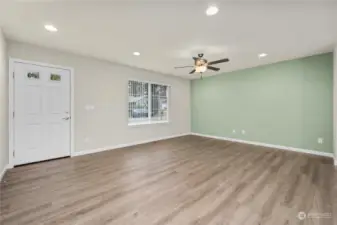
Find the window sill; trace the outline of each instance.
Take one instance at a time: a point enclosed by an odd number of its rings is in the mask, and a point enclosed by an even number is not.
[[[160,124],[167,124],[170,122],[168,121],[146,121],[142,122],[134,122],[128,123],[128,126],[138,126],[145,125]]]

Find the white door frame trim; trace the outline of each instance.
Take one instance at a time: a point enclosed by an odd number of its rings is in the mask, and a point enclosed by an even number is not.
[[[333,54],[333,99],[332,97],[333,101],[333,137],[333,147],[335,166],[337,166],[337,47],[336,45]]]
[[[75,73],[73,68],[50,64],[38,62],[19,59],[10,57],[9,60],[9,100],[8,104],[9,106],[8,116],[9,142],[9,161],[8,168],[14,168],[14,159],[13,155],[14,149],[14,120],[13,116],[14,108],[14,80],[13,76],[14,70],[14,64],[17,63],[30,64],[47,67],[63,69],[70,71],[70,85],[71,91],[70,89],[71,97],[70,95],[71,113],[70,112],[71,119],[71,123],[70,132],[71,136],[70,151],[70,157],[74,156],[75,150],[75,143],[74,145],[75,137],[74,127],[75,122],[74,101],[74,92],[75,88],[74,81],[74,77]]]

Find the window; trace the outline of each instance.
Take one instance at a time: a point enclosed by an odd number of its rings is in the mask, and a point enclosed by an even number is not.
[[[50,76],[50,80],[55,81],[61,81],[61,76],[57,74],[51,74]]]
[[[128,83],[128,109],[129,125],[133,125],[155,123],[168,122],[168,97],[169,87],[166,85],[156,84],[147,82],[135,81],[130,80]]]
[[[31,79],[39,79],[39,72],[29,72],[27,75],[28,78]]]

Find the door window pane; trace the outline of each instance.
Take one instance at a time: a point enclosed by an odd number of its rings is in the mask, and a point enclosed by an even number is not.
[[[39,79],[39,72],[28,72],[27,77],[30,79]]]
[[[50,76],[50,80],[55,81],[61,81],[61,76],[57,74],[51,74]]]

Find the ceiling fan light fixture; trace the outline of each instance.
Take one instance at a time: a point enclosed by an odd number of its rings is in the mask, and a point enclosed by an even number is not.
[[[192,57],[192,58],[194,62],[194,66],[185,66],[175,67],[175,69],[181,68],[194,67],[194,69],[193,70],[189,72],[189,74],[200,73],[202,74],[203,73],[207,71],[207,70],[216,71],[216,72],[220,70],[220,68],[212,66],[212,65],[229,62],[229,58],[225,58],[209,62],[207,59],[203,58],[203,54],[199,54],[198,57]]]
[[[208,16],[212,16],[217,14],[219,10],[219,8],[217,6],[213,5],[212,5],[208,7],[206,11],[206,15]]]
[[[207,69],[207,67],[205,66],[199,66],[195,68],[196,72],[199,73],[204,73]]]

